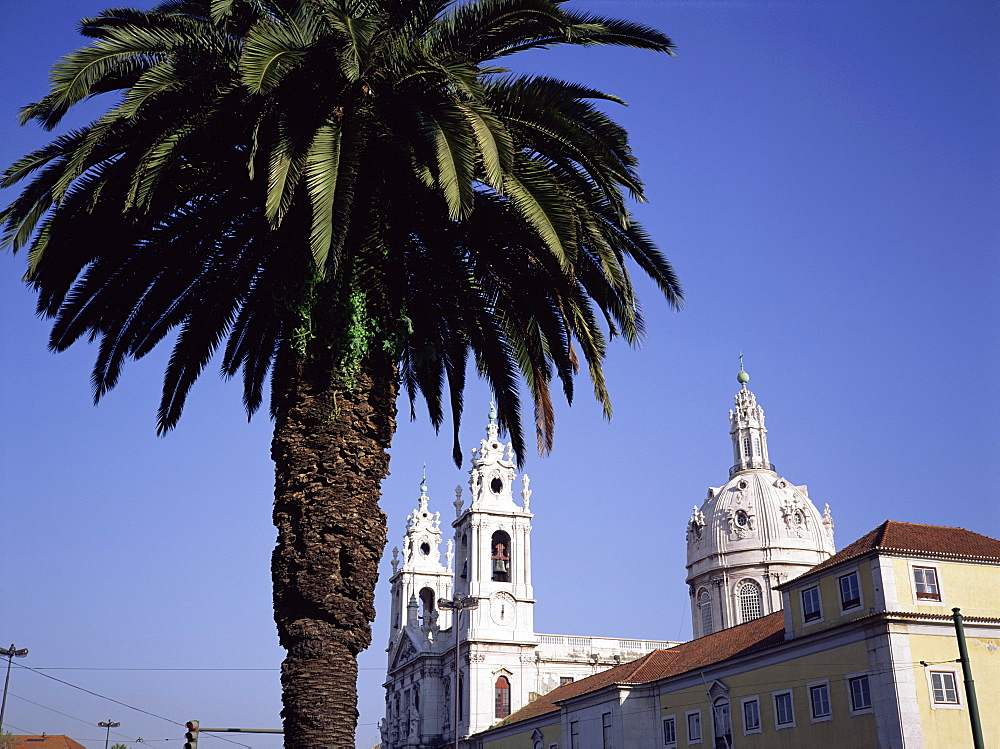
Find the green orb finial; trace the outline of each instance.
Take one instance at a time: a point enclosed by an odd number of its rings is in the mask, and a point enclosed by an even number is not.
[[[749,374],[742,369],[737,375],[737,379],[740,384],[745,384],[749,382],[750,378]]]

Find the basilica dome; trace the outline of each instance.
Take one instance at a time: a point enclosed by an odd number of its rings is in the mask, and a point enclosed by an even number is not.
[[[746,388],[750,377],[742,368],[737,379],[741,387],[729,416],[734,459],[727,482],[719,487],[710,487],[701,507],[695,506],[687,525],[687,566],[695,633],[697,637],[780,609],[780,597],[773,587],[808,570],[834,553],[833,520],[827,505],[821,514],[809,497],[806,485],[796,485],[779,474],[769,460],[764,414],[753,393]]]

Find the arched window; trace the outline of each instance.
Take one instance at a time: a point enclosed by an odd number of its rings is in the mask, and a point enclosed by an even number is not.
[[[430,588],[424,587],[419,594],[419,619],[422,625],[426,625],[430,623],[430,616],[434,609],[435,594]]]
[[[495,685],[495,718],[500,719],[508,717],[511,711],[510,692],[510,685],[509,681],[506,677],[501,675],[497,679]]]
[[[716,741],[714,745],[720,749],[730,749],[732,746],[732,733],[730,711],[730,703],[728,697],[719,697],[713,703],[714,734]]]
[[[701,635],[704,636],[713,633],[713,621],[711,599],[710,595],[707,590],[702,589],[698,597],[698,603],[701,625]]]
[[[510,537],[505,531],[497,531],[492,535],[491,544],[491,560],[492,580],[496,582],[507,582],[511,581]]]
[[[738,594],[741,616],[741,623],[748,622],[763,616],[762,595],[761,586],[753,580],[746,580],[739,587]]]
[[[751,440],[748,436],[743,439],[744,453],[746,458],[749,459],[752,457]]]

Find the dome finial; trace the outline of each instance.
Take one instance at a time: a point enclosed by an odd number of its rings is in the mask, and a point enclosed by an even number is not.
[[[423,470],[420,488],[421,493],[421,497],[425,497],[427,492],[426,479],[426,462],[423,465]]]
[[[746,390],[746,383],[749,382],[750,378],[749,374],[745,371],[743,363],[743,354],[741,351],[739,355],[740,363],[740,371],[737,376],[737,380],[741,385],[741,389]]]
[[[495,403],[491,398],[489,415],[488,416],[490,425],[495,425],[496,423],[497,415]]]

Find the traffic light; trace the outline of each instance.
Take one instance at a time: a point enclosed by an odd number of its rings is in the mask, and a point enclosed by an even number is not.
[[[186,741],[184,745],[183,749],[197,749],[198,745],[199,726],[200,722],[196,720],[192,720],[187,722],[185,725],[187,729],[185,736]]]

